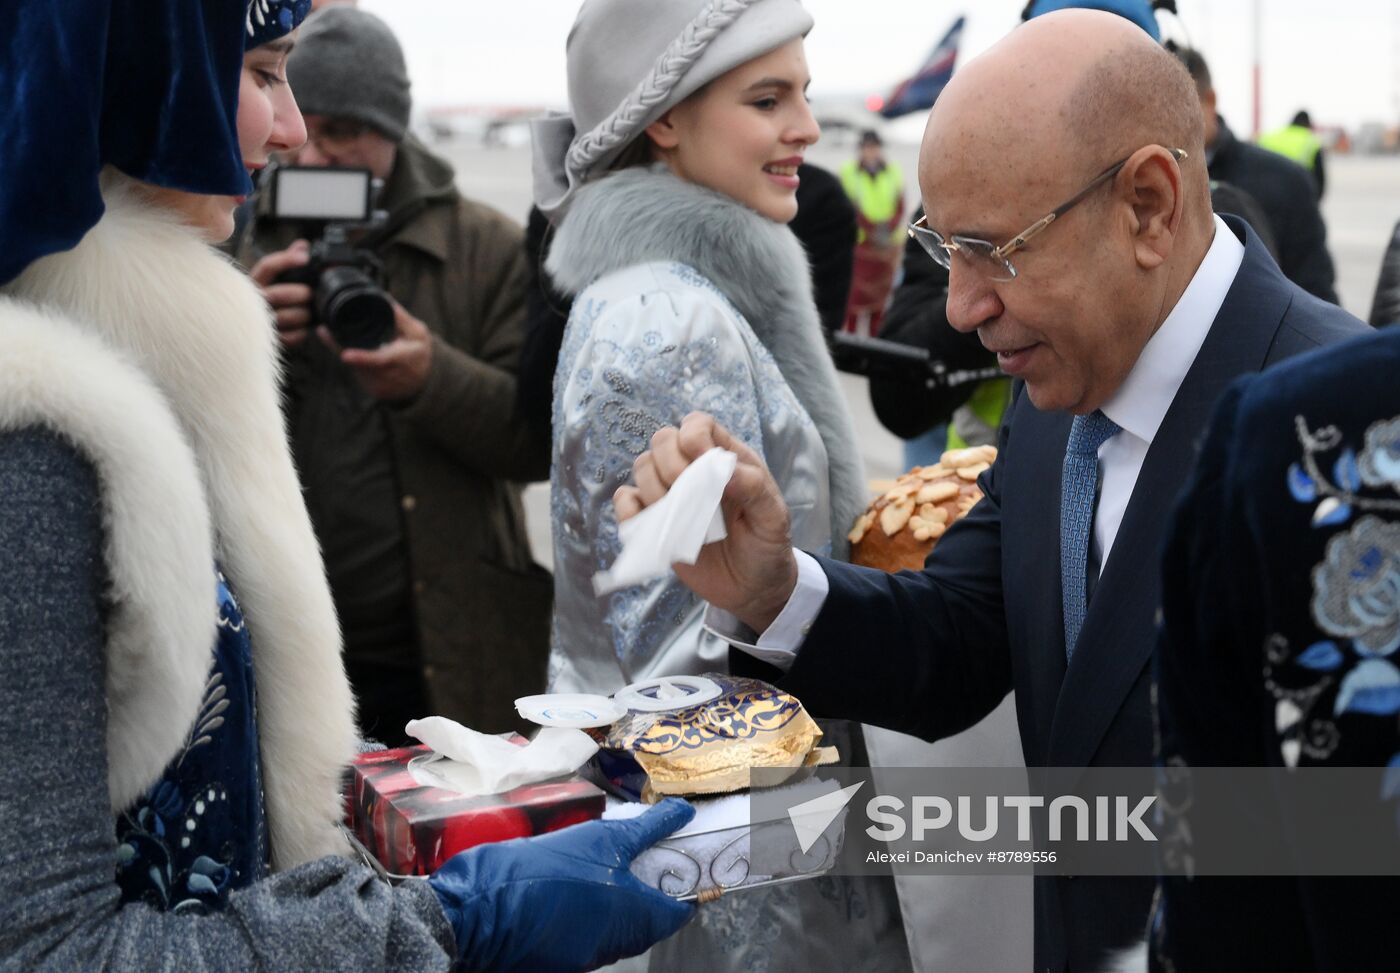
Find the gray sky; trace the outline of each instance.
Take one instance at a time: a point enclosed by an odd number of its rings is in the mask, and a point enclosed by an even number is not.
[[[382,16],[392,25],[406,49],[418,109],[445,105],[562,106],[565,101],[564,42],[578,6],[577,0],[361,0],[361,6]],[[1283,124],[1299,106],[1309,108],[1316,123],[1355,126],[1362,122],[1400,120],[1400,0],[1263,0],[1264,127]],[[817,23],[806,43],[815,97],[882,95],[918,65],[960,12],[969,15],[959,63],[989,46],[1016,23],[1023,0],[805,0]],[[1223,113],[1237,131],[1247,133],[1251,119],[1252,0],[1177,0],[1183,17],[1161,16],[1167,35],[1189,40],[1204,52],[1212,67]]]

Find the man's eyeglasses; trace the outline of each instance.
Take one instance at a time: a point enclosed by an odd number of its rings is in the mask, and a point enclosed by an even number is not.
[[[1088,196],[1093,191],[1113,178],[1132,156],[1130,155],[1104,170],[1075,195],[1001,246],[979,239],[955,234],[945,239],[941,234],[927,226],[925,215],[908,227],[908,232],[939,265],[946,269],[951,269],[953,253],[961,254],[970,268],[990,280],[1002,282],[1016,278],[1017,272],[1009,257],[1025,247],[1027,243]],[[1187,157],[1187,151],[1173,147],[1170,152],[1178,162]]]

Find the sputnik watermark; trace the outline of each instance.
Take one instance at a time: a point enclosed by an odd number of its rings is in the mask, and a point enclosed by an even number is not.
[[[865,830],[876,841],[895,842],[910,834],[914,841],[922,841],[932,832],[953,826],[966,841],[983,842],[994,840],[1000,832],[1000,807],[1015,811],[1017,842],[1032,842],[1032,810],[1047,808],[1046,797],[1038,795],[987,796],[981,799],[983,806],[980,828],[975,822],[974,798],[963,794],[951,799],[941,796],[917,796],[912,799],[907,825],[904,815],[907,802],[893,795],[881,795],[871,799],[865,806],[866,815],[875,823]],[[1092,810],[1088,801],[1076,795],[1062,795],[1049,800],[1046,840],[1058,843],[1068,837],[1078,841],[1090,841],[1091,821],[1094,841],[1129,841],[1131,832],[1144,841],[1154,842],[1158,839],[1142,819],[1157,799],[1156,794],[1140,797],[1130,809],[1130,797],[1098,795],[1093,798]],[[1072,832],[1066,833],[1065,818],[1071,818]]]
[[[764,875],[836,871],[846,874],[1004,874],[1016,872],[1073,875],[1400,875],[1400,773],[1382,768],[1008,768],[902,769],[836,768],[816,771],[825,791],[813,799],[813,780],[798,788],[766,785],[764,771],[753,773],[751,867]]]

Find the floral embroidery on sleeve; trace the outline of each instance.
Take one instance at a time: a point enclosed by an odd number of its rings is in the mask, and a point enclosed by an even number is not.
[[[1377,422],[1366,429],[1360,454],[1344,444],[1342,435],[1334,425],[1311,430],[1301,415],[1295,421],[1303,457],[1287,471],[1288,489],[1296,502],[1315,505],[1311,519],[1313,529],[1346,528],[1328,540],[1323,560],[1313,568],[1310,614],[1322,638],[1297,651],[1282,635],[1272,635],[1266,647],[1265,682],[1276,703],[1276,727],[1285,764],[1295,767],[1302,756],[1325,761],[1341,742],[1336,719],[1346,713],[1394,718],[1400,711],[1400,670],[1393,659],[1400,646],[1400,523],[1377,515],[1400,511],[1400,499],[1385,494],[1400,493],[1400,417]],[[1324,458],[1336,453],[1326,473]],[[1390,763],[1400,763],[1400,753]]]

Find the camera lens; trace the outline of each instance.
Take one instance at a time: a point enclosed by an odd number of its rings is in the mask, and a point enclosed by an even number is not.
[[[393,307],[387,295],[361,270],[346,265],[328,268],[321,276],[316,291],[316,309],[318,317],[327,327],[338,344],[348,348],[377,348],[391,339],[394,333]]]

